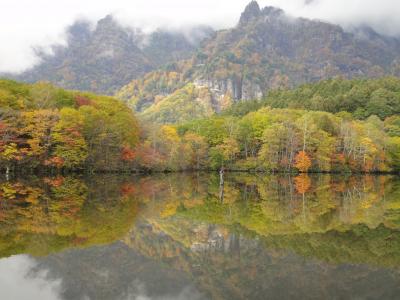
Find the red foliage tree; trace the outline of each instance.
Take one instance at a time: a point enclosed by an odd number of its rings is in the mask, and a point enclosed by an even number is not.
[[[134,184],[128,183],[124,183],[121,187],[121,192],[122,196],[129,196],[134,194],[135,192],[135,188]]]
[[[45,161],[44,164],[47,166],[53,166],[57,168],[59,168],[63,167],[64,164],[64,160],[60,157],[56,157],[58,156],[54,157],[53,157]]]
[[[80,95],[76,95],[74,99],[75,101],[76,106],[79,107],[84,106],[86,106],[84,105],[89,106],[93,104],[91,100],[88,98],[84,96]]]
[[[133,161],[135,159],[136,155],[136,153],[128,146],[124,146],[122,149],[121,154],[122,160],[127,161]]]
[[[49,185],[53,187],[60,187],[64,182],[64,177],[60,176],[58,176],[54,178],[47,178],[49,177],[44,178],[44,182]]]

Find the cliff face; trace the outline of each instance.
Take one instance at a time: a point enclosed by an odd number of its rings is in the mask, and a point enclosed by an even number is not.
[[[201,78],[194,79],[194,84],[199,87],[207,87],[218,105],[219,108],[223,107],[222,102],[225,97],[228,97],[235,100],[260,99],[264,95],[260,85],[247,79],[226,78],[222,79],[213,78],[205,79]]]

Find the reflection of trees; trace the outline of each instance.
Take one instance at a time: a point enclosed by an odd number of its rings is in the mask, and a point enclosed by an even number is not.
[[[32,178],[11,182],[0,183],[0,252],[1,256],[20,253],[27,253],[41,255],[69,247],[108,243],[122,237],[130,228],[137,212],[137,203],[134,198],[122,192],[121,187],[125,183],[120,180],[108,180],[106,185],[97,183],[98,189],[89,188],[85,180],[74,177],[57,177],[44,179]]]
[[[194,224],[217,224],[242,231],[251,232],[269,240],[272,246],[295,249],[289,243],[297,241],[313,254],[313,249],[322,249],[321,237],[326,237],[327,253],[332,250],[338,261],[370,262],[388,265],[400,265],[400,261],[397,257],[395,248],[400,246],[400,236],[398,230],[400,216],[398,194],[399,187],[395,180],[388,177],[359,176],[346,178],[327,175],[311,176],[302,175],[294,178],[289,176],[259,176],[235,174],[228,176],[225,182],[223,204],[219,199],[219,186],[217,178],[205,177],[199,181],[193,181],[190,176],[174,178],[180,183],[171,185],[171,177],[154,179],[149,177],[143,181],[150,186],[158,185],[160,190],[147,193],[146,189],[139,192],[138,198],[146,199],[147,204],[143,216],[151,223],[187,247],[203,245],[208,242],[199,243],[197,236],[193,231]],[[383,248],[380,253],[364,251],[376,244]],[[189,193],[193,190],[203,191],[194,198]],[[392,242],[392,247],[384,247],[389,236]],[[344,245],[342,255],[337,244]],[[315,257],[323,257],[324,251],[320,251]],[[353,243],[354,240],[363,240],[362,244]],[[298,253],[306,253],[305,251],[298,249]],[[362,234],[358,239],[355,233]],[[364,227],[365,234],[359,229]],[[334,257],[326,258],[333,261]],[[310,245],[311,240],[316,244]]]
[[[162,174],[154,176],[125,178],[108,175],[87,179],[74,177],[38,178],[0,183],[0,250],[3,255],[22,253],[42,254],[70,247],[83,247],[94,244],[104,244],[122,238],[131,228],[139,207],[141,207],[139,217],[180,243],[189,249],[196,245],[209,245],[208,236],[214,225],[225,228],[222,235],[224,242],[231,239],[238,240],[235,234],[257,235],[279,248],[294,248],[295,241],[304,246],[294,250],[314,256],[314,249],[322,249],[321,241],[325,238],[327,247],[335,248],[338,243],[347,248],[341,252],[352,255],[341,255],[339,250],[334,252],[344,262],[348,256],[354,261],[373,261],[380,265],[378,259],[372,259],[372,253],[387,265],[399,264],[395,254],[399,245],[400,207],[400,183],[389,177],[360,176],[356,177],[337,177],[329,175],[307,176],[264,176],[245,174],[227,174],[224,187],[224,202],[219,201],[220,191],[218,174]],[[380,253],[362,250],[373,246],[380,249]],[[357,240],[357,233],[363,244],[351,243],[352,239]],[[321,250],[317,256],[321,258],[325,252]],[[355,259],[356,252],[360,251],[359,258]],[[207,240],[200,241],[202,236],[207,236]],[[389,248],[383,245],[390,241]]]
[[[162,281],[169,284],[184,277],[189,282],[193,280],[202,292],[215,298],[245,299],[284,296],[288,298],[326,298],[334,293],[345,299],[351,291],[354,297],[364,298],[372,292],[384,299],[390,298],[386,291],[398,291],[398,271],[384,270],[375,266],[399,268],[400,264],[400,183],[391,177],[339,177],[322,175],[305,177],[279,176],[267,176],[227,173],[225,179],[223,203],[219,199],[220,191],[218,174],[162,174],[144,177],[120,178],[116,176],[98,176],[89,179],[69,177],[24,180],[1,183],[0,252],[2,256],[20,253],[42,255],[68,248],[80,248],[40,258],[40,267],[52,269],[49,276],[65,278],[66,298],[77,298],[89,291],[94,298],[110,298],[130,292],[126,289],[136,277],[140,279],[144,270],[153,269],[142,279],[154,287]],[[126,245],[118,243],[111,246],[88,247],[95,244],[107,244],[119,239]],[[381,280],[379,289],[375,289],[369,283]],[[104,269],[110,274],[105,280]],[[345,263],[365,264],[350,266]],[[338,262],[346,265],[337,268]],[[311,271],[304,276],[304,269]],[[140,275],[134,273],[141,269]]]

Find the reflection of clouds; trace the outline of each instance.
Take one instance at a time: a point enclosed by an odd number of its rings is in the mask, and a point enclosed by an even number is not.
[[[153,297],[149,296],[149,292],[144,283],[138,280],[135,280],[132,285],[128,294],[129,294],[126,300],[189,300],[187,299],[194,300],[200,300],[205,299],[204,295],[203,295],[192,286],[185,287],[180,291],[175,291],[178,293],[171,295],[166,295]]]
[[[0,289],[1,299],[26,300],[38,299],[43,300],[53,300],[60,299],[59,294],[61,287],[61,280],[55,280],[49,281],[46,276],[46,271],[35,273],[33,277],[31,271],[36,265],[36,262],[28,256],[24,255],[11,256],[13,257],[5,258],[0,260]]]
[[[39,270],[37,262],[32,258],[26,255],[18,255],[0,260],[0,299],[25,300],[52,300],[63,299],[62,292],[62,281],[58,279],[51,280],[47,270]],[[205,299],[203,295],[193,286],[186,286],[181,289],[174,292],[163,295],[153,296],[151,289],[146,286],[146,283],[136,278],[132,283],[124,297],[119,299],[134,300],[198,300]],[[85,295],[80,299],[91,300],[93,299]]]

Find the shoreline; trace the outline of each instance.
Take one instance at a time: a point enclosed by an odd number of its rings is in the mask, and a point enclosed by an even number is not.
[[[219,169],[198,169],[176,170],[140,170],[136,169],[128,170],[88,170],[84,169],[74,170],[51,170],[27,169],[29,170],[14,169],[7,173],[2,168],[0,173],[4,176],[24,175],[47,176],[72,175],[94,175],[98,174],[105,175],[141,175],[164,174],[191,173],[218,173]],[[275,175],[296,175],[296,176],[304,174],[309,175],[386,175],[400,176],[400,171],[374,171],[370,172],[360,171],[354,172],[326,171],[310,171],[306,172],[290,171],[271,171],[249,170],[242,170],[225,168],[225,173],[241,173],[252,174]]]

